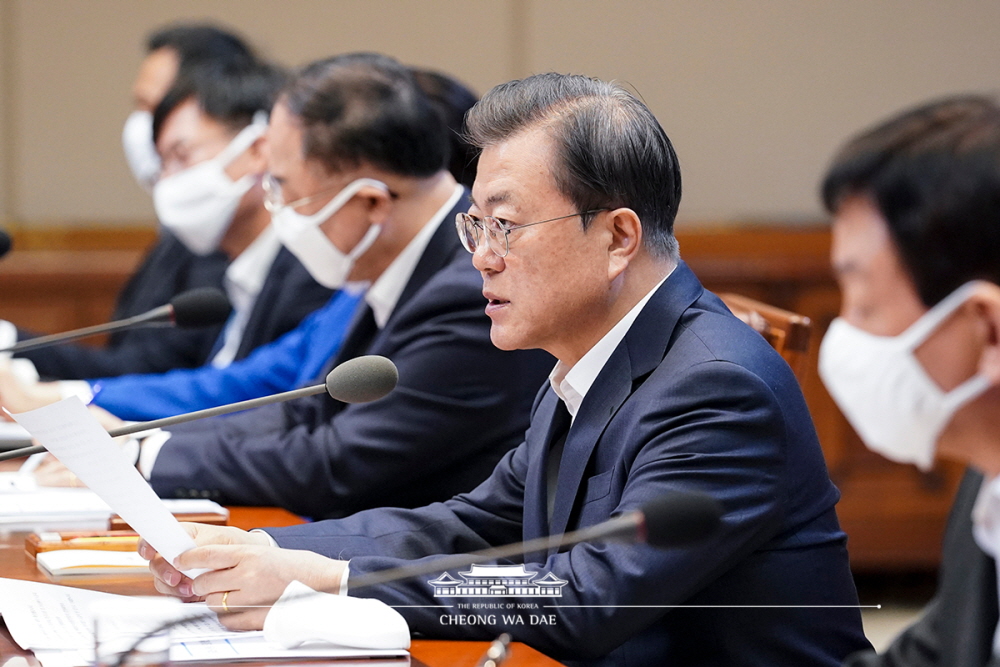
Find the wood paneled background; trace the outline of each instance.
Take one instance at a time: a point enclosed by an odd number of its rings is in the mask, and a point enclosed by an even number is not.
[[[866,450],[825,392],[815,370],[820,337],[839,309],[839,294],[828,265],[830,234],[825,228],[766,226],[742,227],[705,226],[679,235],[682,255],[709,290],[744,294],[810,317],[814,324],[810,362],[803,386],[824,450],[831,475],[843,494],[837,511],[848,536],[853,567],[857,570],[920,570],[936,568],[947,511],[961,474],[960,466],[942,465],[928,473],[890,462]],[[49,333],[107,321],[116,293],[138,261],[144,248],[154,240],[149,228],[34,228],[14,229],[15,250],[0,262],[0,317]]]

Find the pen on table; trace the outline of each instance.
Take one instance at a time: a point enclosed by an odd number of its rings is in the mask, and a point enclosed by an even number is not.
[[[503,633],[493,640],[476,667],[499,667],[506,659],[509,655],[509,644],[512,638],[509,633]]]

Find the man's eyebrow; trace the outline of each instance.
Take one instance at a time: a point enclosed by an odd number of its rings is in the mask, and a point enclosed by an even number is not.
[[[491,194],[485,201],[482,206],[470,194],[470,199],[471,205],[478,208],[491,207],[500,204],[509,203],[511,198],[509,193],[505,192]]]

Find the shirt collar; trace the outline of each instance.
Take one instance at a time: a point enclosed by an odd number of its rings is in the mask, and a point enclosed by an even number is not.
[[[281,247],[281,243],[273,226],[269,224],[254,240],[227,268],[224,281],[225,291],[235,311],[242,311],[248,309],[259,294],[267,278],[273,263]]]
[[[380,329],[384,327],[396,306],[407,283],[410,279],[431,238],[449,212],[455,207],[465,191],[463,186],[457,185],[454,193],[414,237],[378,278],[374,282],[365,294],[365,300],[372,309],[376,323]]]
[[[571,368],[559,360],[549,375],[549,382],[557,396],[563,401],[572,419],[574,420],[586,395],[610,357],[621,342],[652,295],[657,291],[673,270],[664,277],[623,317]]]

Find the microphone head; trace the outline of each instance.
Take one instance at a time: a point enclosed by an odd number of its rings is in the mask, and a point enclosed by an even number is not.
[[[231,306],[228,299],[222,291],[216,288],[203,287],[186,291],[174,297],[169,304],[172,312],[171,319],[176,326],[184,328],[191,328],[217,325],[225,323],[231,311]]]
[[[663,548],[690,545],[706,539],[715,533],[721,524],[722,506],[714,497],[701,493],[680,491],[666,494],[644,504],[640,510],[644,516],[645,542],[650,545]]]
[[[391,360],[385,357],[374,355],[355,357],[335,367],[327,376],[325,384],[329,395],[335,399],[347,403],[361,403],[373,401],[385,396],[396,386],[398,379],[398,370]]]
[[[12,247],[13,243],[11,238],[8,233],[3,230],[0,230],[0,257],[2,257],[8,253]]]

